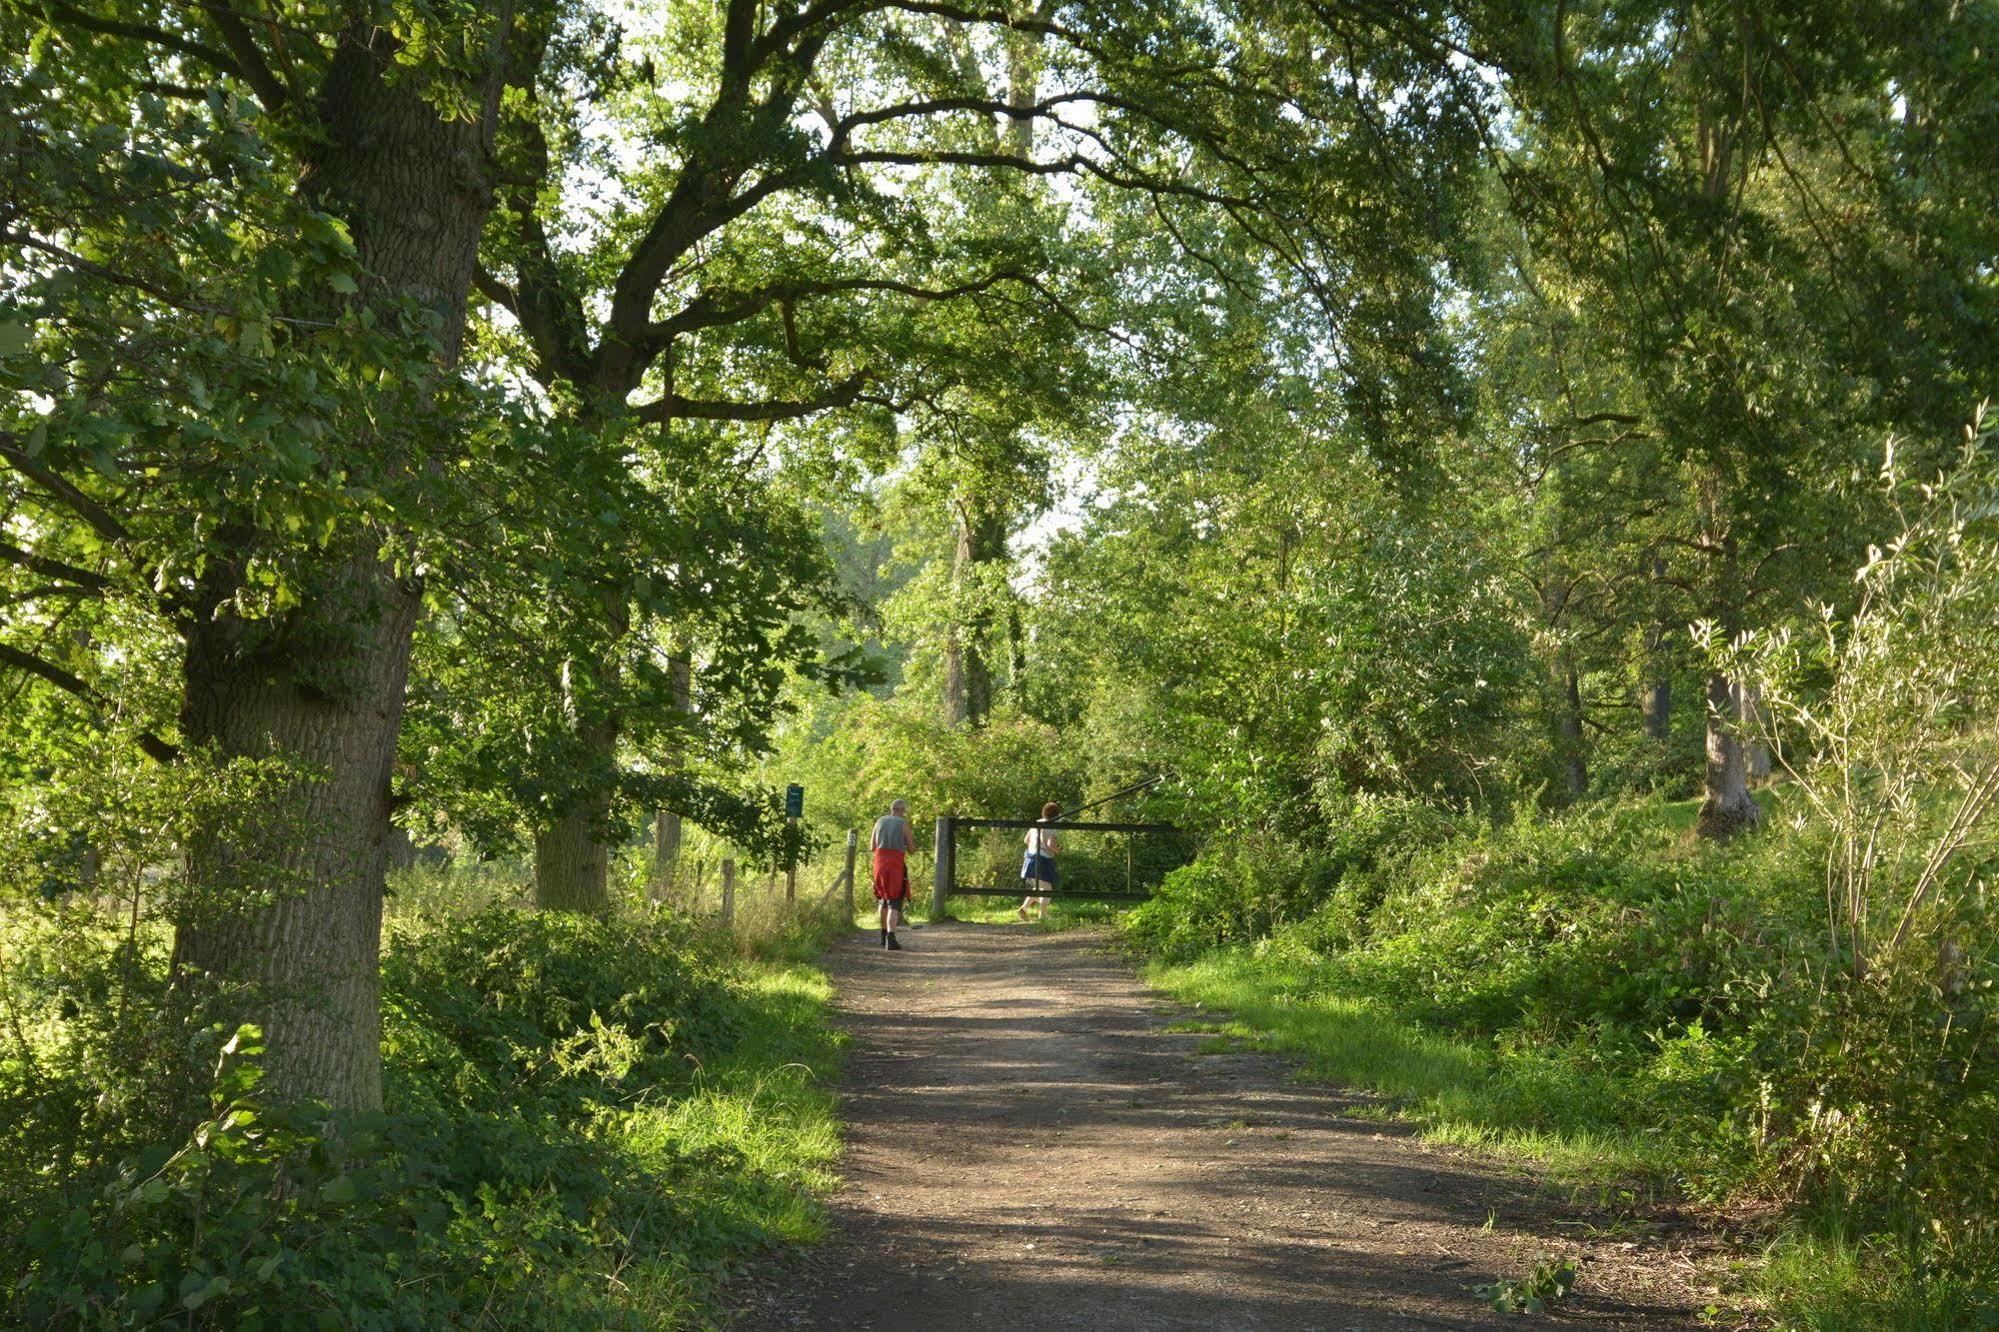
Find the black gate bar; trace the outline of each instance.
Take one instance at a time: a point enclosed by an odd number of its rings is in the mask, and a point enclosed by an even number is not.
[[[1025,829],[1041,826],[1057,831],[1071,830],[1078,831],[1173,834],[1182,831],[1173,825],[1152,823],[1075,822],[1005,819],[964,818],[944,814],[936,818],[932,919],[948,919],[948,898],[954,894],[973,896],[1017,896],[1024,890],[1008,888],[960,888],[955,881],[955,833],[958,828]],[[1057,891],[1057,895],[1102,900],[1147,900],[1144,895]]]
[[[945,816],[955,828],[1027,829],[1039,826],[1058,831],[1064,830],[1137,833],[1172,833],[1180,831],[1175,825],[1147,823],[1083,822],[985,819]],[[947,820],[939,819],[940,826]]]

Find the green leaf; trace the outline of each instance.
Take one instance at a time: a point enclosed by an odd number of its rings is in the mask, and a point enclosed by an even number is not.
[[[190,1284],[201,1280],[198,1274],[190,1273],[181,1283],[182,1294],[180,1301],[182,1307],[190,1311],[196,1310],[215,1296],[228,1293],[231,1286],[229,1278],[223,1275],[213,1276],[197,1287],[190,1289]]]

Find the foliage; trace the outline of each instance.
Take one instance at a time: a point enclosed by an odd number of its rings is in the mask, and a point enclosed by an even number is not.
[[[811,985],[654,908],[632,832],[663,810],[688,816],[684,855],[762,866],[812,854],[903,797],[915,813],[1020,814],[1165,774],[1129,811],[1199,840],[1126,851],[1161,892],[1123,924],[1175,984],[1223,996],[1329,1068],[1400,1094],[1434,1131],[1611,1161],[1710,1200],[1775,1197],[1852,1272],[1888,1274],[1910,1309],[1976,1310],[1995,1269],[1992,826],[1999,790],[1991,431],[1948,442],[1996,359],[1994,7],[1743,0],[1523,5],[612,3],[0,1],[0,1053],[0,1243],[33,1265],[22,1315],[91,1321],[600,1322],[670,1315],[762,1234],[806,1235],[824,1108],[770,1060],[823,1046]],[[383,853],[396,829],[528,867],[400,875],[382,955]],[[1116,845],[1065,846],[1071,883],[1116,881]],[[1688,846],[1765,808],[1786,826],[1730,849]],[[1017,841],[967,841],[967,872],[1009,876]],[[805,829],[784,826],[773,793],[799,779],[813,790]],[[604,918],[560,921],[516,909],[531,878],[539,900]],[[817,926],[744,911],[794,951]],[[316,1078],[340,1117],[286,1101]],[[763,1096],[786,1108],[769,1134],[743,1108]],[[1759,757],[1785,779],[1750,795]]]
[[[1543,1258],[1524,1278],[1508,1278],[1476,1287],[1475,1291],[1495,1312],[1510,1313],[1544,1314],[1567,1297],[1575,1285],[1577,1273],[1573,1261]]]
[[[1882,469],[1881,487],[1902,507],[1899,529],[1856,574],[1862,597],[1849,616],[1823,605],[1812,633],[1744,634],[1735,644],[1710,643],[1736,673],[1763,692],[1769,743],[1787,762],[1796,789],[1835,841],[1827,862],[1828,929],[1859,977],[1877,963],[1889,965],[1917,937],[1933,947],[1947,936],[1929,916],[1944,916],[1990,870],[1994,805],[1999,801],[1999,735],[1991,723],[1999,704],[1999,472],[1993,428],[1974,424],[1959,464],[1936,478],[1912,479],[1891,449]],[[1876,899],[1884,887],[1895,893],[1886,904]]]
[[[213,1052],[199,1122],[149,1143],[144,1132],[76,1144],[63,1171],[6,1180],[16,1202],[4,1234],[21,1265],[7,1292],[9,1319],[35,1326],[655,1326],[684,1319],[737,1254],[818,1226],[809,1191],[833,1148],[828,1097],[809,1086],[831,1043],[818,1015],[825,991],[809,972],[723,960],[716,942],[686,919],[661,915],[612,920],[487,911],[449,922],[405,919],[393,935],[384,970],[389,1107],[384,1114],[343,1117],[273,1099],[262,1084],[256,1032],[205,1033],[196,1041]],[[17,1117],[7,1160],[31,1160],[53,1148],[68,1129],[52,1114],[57,1086],[81,1073],[43,1067],[39,1115]],[[10,1099],[27,1091],[18,1044],[0,1069]],[[56,996],[14,990],[9,1004],[48,1005]]]

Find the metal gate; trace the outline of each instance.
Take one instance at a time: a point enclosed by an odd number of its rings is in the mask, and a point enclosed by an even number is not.
[[[1058,833],[1066,831],[1177,835],[1180,831],[1175,825],[1152,823],[1079,822],[969,818],[948,815],[937,817],[935,832],[935,870],[932,905],[933,917],[945,919],[951,896],[1018,897],[1026,890],[1019,884],[1009,887],[964,886],[957,883],[957,833],[964,829],[1005,829],[1024,830],[1039,826]],[[1151,894],[1130,890],[1128,870],[1126,891],[1075,890],[1058,886],[1049,896],[1090,900],[1144,902]],[[1128,867],[1131,853],[1127,848]]]

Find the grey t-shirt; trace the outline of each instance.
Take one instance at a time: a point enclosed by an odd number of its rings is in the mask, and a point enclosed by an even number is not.
[[[907,853],[913,850],[913,843],[909,821],[905,818],[890,814],[882,816],[874,826],[871,842],[871,849],[882,849],[899,850]]]

